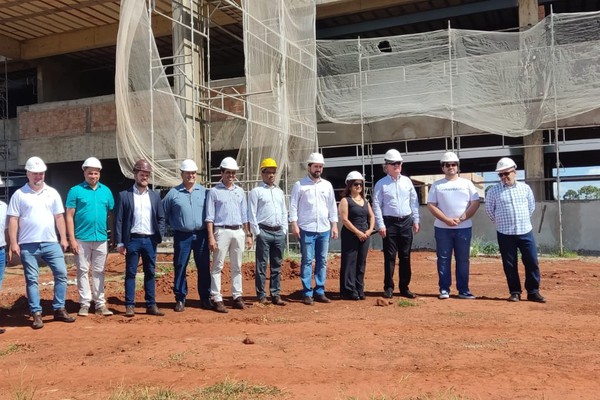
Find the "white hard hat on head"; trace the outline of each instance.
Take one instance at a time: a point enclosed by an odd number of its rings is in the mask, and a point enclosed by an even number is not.
[[[240,168],[239,167],[235,159],[231,157],[226,157],[221,161],[220,166],[221,169],[233,170],[237,170]]]
[[[189,159],[186,159],[181,162],[180,167],[180,171],[185,172],[194,172],[198,171],[198,168],[196,164],[193,160]]]
[[[310,154],[306,162],[308,164],[312,164],[314,163],[319,164],[323,164],[324,166],[324,159],[323,155],[317,152],[315,152]]]
[[[36,173],[43,172],[44,172],[48,169],[42,159],[36,156],[32,157],[30,157],[27,161],[25,165],[25,170]]]
[[[364,181],[364,177],[363,176],[360,172],[356,171],[351,171],[346,177],[345,182],[346,184],[351,181],[358,180],[360,180]]]
[[[385,153],[384,158],[385,162],[401,162],[404,160],[403,159],[399,151],[395,149],[390,149]]]
[[[495,171],[497,172],[502,171],[513,168],[517,169],[516,168],[516,164],[511,158],[505,157],[499,160],[496,167]]]
[[[440,158],[440,163],[454,162],[458,163],[459,161],[459,159],[457,155],[453,152],[449,151],[449,152],[444,153],[441,159]]]
[[[82,165],[82,169],[84,170],[88,167],[102,169],[102,167],[101,163],[97,158],[93,157],[90,157],[86,159]]]

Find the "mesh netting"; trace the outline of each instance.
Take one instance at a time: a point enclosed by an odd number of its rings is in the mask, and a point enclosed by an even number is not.
[[[430,116],[460,122],[485,132],[514,136],[528,135],[545,123],[580,114],[597,108],[600,103],[600,13],[552,14],[529,30],[518,33],[473,31],[452,29],[419,34],[370,39],[317,41],[318,77],[318,110],[326,120],[341,123],[366,123],[398,117]]]

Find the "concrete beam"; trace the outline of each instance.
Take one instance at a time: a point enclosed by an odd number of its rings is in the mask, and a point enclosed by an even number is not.
[[[20,59],[21,55],[21,47],[20,42],[16,40],[0,34],[0,55],[5,57],[9,59]]]
[[[421,0],[317,0],[317,13],[316,18],[321,19],[351,14],[384,8],[411,4],[419,2]]]

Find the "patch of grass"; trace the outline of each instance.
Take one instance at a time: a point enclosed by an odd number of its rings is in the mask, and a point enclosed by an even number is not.
[[[13,343],[12,343],[8,345],[5,350],[0,350],[0,357],[6,356],[17,352],[23,347],[24,347],[24,345]]]
[[[161,262],[157,262],[156,264],[156,268],[155,275],[157,276],[161,276],[169,273],[174,270],[172,269],[174,268],[172,263]]]
[[[108,399],[110,400],[186,400],[195,398],[190,394],[179,394],[175,392],[170,388],[155,388],[146,386],[144,387],[127,387],[123,385],[118,386]]]
[[[12,399],[17,400],[34,400],[36,396],[37,388],[33,382],[33,375],[27,382],[24,377],[24,374],[26,367],[22,362],[20,368],[20,377],[19,382],[17,386],[11,386]]]
[[[200,369],[200,365],[196,362],[186,360],[188,354],[185,352],[179,352],[170,354],[169,354],[168,358],[166,362],[162,363],[162,367],[168,368],[173,367],[185,368],[190,369]]]
[[[430,394],[430,393],[419,395],[415,397],[410,397],[404,399],[406,400],[470,400],[470,397],[463,394],[457,394],[452,387],[445,390],[435,393]]]
[[[561,258],[571,258],[569,259],[577,258],[579,257],[578,252],[566,249],[564,249],[561,255],[559,248],[554,250],[549,253],[550,257]]]
[[[499,247],[497,243],[493,242],[486,242],[479,238],[474,238],[471,243],[470,254],[471,257],[476,257],[479,255],[495,255],[499,254]]]
[[[281,390],[273,386],[255,385],[249,383],[245,381],[237,381],[226,378],[225,381],[216,384],[205,388],[200,393],[200,399],[211,400],[243,400],[258,399],[281,398],[284,394]]]
[[[398,307],[412,307],[417,306],[417,304],[416,302],[404,299],[400,299],[397,303]]]

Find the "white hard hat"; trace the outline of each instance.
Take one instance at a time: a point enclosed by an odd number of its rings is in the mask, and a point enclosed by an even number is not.
[[[495,171],[497,172],[502,171],[513,168],[517,169],[516,168],[516,164],[511,158],[505,157],[499,160],[496,167]]]
[[[450,151],[445,153],[444,154],[440,160],[440,163],[454,162],[458,163],[459,161],[459,159],[457,155],[453,152]]]
[[[360,172],[356,171],[351,171],[346,177],[345,182],[346,184],[351,181],[356,180],[360,180],[364,181],[364,177],[363,176]]]
[[[316,152],[310,154],[307,160],[307,164],[312,164],[314,163],[319,164],[323,164],[324,166],[324,158],[322,154]]]
[[[395,149],[390,149],[385,153],[384,158],[385,162],[401,162],[404,160],[403,159],[399,151]]]
[[[221,169],[236,170],[240,169],[235,159],[231,157],[226,157],[221,161],[220,166]]]
[[[90,157],[86,159],[82,165],[82,169],[84,170],[88,167],[102,169],[102,167],[101,163],[97,158],[93,157]]]
[[[42,172],[46,172],[47,168],[45,164],[41,158],[35,156],[28,159],[25,165],[25,170],[36,173]]]
[[[189,159],[186,159],[181,162],[180,167],[180,171],[185,172],[194,172],[198,171],[198,168],[196,164],[193,160]]]
[[[4,184],[3,183],[3,181],[1,177],[0,178],[0,185]]]

